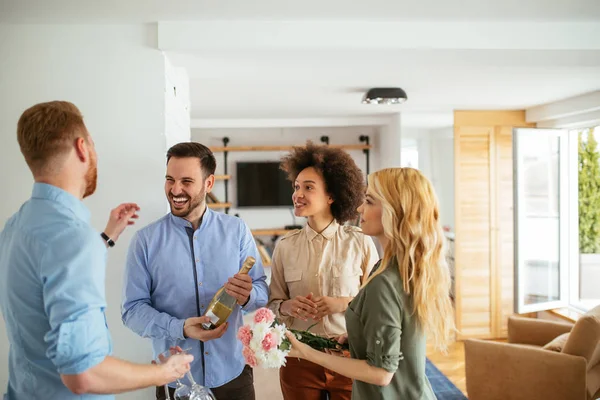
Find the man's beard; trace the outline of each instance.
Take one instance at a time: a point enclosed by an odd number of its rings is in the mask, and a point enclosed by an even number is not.
[[[95,156],[90,159],[90,165],[86,173],[85,178],[86,187],[84,192],[83,199],[91,195],[95,192],[97,185],[97,160]]]
[[[205,198],[206,193],[205,190],[201,190],[197,195],[192,198],[186,195],[185,196],[189,198],[186,208],[178,209],[174,208],[174,204],[173,197],[182,197],[180,196],[174,196],[171,194],[169,194],[169,203],[172,215],[182,218],[185,218],[194,211],[201,206]]]

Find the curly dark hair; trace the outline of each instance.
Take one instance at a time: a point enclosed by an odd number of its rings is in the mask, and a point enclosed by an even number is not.
[[[294,147],[292,151],[281,159],[281,169],[287,173],[289,181],[294,182],[300,172],[307,168],[312,167],[316,169],[324,179],[326,192],[335,200],[331,205],[331,212],[336,221],[341,224],[356,217],[358,208],[363,200],[364,196],[365,184],[363,173],[349,154],[341,149],[322,145],[317,145],[308,140],[306,147]]]

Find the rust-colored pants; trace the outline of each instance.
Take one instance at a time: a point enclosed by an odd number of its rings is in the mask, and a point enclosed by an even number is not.
[[[325,393],[328,392],[330,400],[351,400],[352,383],[352,379],[346,377],[308,361],[301,359],[288,357],[286,365],[280,369],[280,383],[284,400],[321,400],[325,398]]]

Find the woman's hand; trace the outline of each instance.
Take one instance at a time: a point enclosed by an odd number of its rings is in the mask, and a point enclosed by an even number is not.
[[[311,350],[314,350],[309,346],[300,342],[293,333],[288,331],[286,334],[287,339],[291,342],[291,349],[288,357],[307,359],[308,356]]]
[[[346,343],[347,343],[348,339],[348,334],[343,334],[334,339],[338,342],[338,343],[342,345]]]
[[[280,306],[280,313],[284,315],[289,316],[300,319],[306,322],[308,317],[315,318],[317,314],[318,310],[317,306],[312,299],[313,294],[309,293],[306,297],[300,296],[296,296],[295,298],[282,302]]]
[[[314,299],[317,309],[316,319],[320,319],[326,316],[339,313],[345,312],[348,306],[348,303],[353,299],[346,297],[334,297],[322,296]]]
[[[341,349],[325,349],[325,352],[328,354],[345,357],[350,357],[350,352],[347,350],[343,349],[339,348]],[[347,334],[343,334],[339,336],[332,339],[342,345],[348,342],[348,336]]]

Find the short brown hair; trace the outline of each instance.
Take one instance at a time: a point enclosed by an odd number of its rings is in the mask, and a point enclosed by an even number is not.
[[[216,160],[212,152],[208,147],[196,142],[183,142],[175,145],[170,148],[167,153],[167,165],[171,157],[180,158],[198,158],[205,178],[215,173],[216,167]]]
[[[343,223],[354,218],[358,215],[357,210],[364,198],[365,184],[363,173],[349,154],[343,150],[322,145],[316,145],[309,141],[305,147],[294,147],[290,154],[282,159],[281,167],[288,175],[288,179],[293,182],[302,170],[311,167],[315,168],[323,177],[327,193],[335,200],[331,205],[331,213],[338,223]]]
[[[18,122],[17,131],[17,139],[22,153],[29,167],[34,175],[45,172],[50,165],[50,161],[55,161],[65,157],[67,152],[76,138],[81,137],[87,139],[88,134],[84,123],[82,114],[74,104],[64,101],[51,101],[53,102],[40,103],[33,106],[24,111]]]

